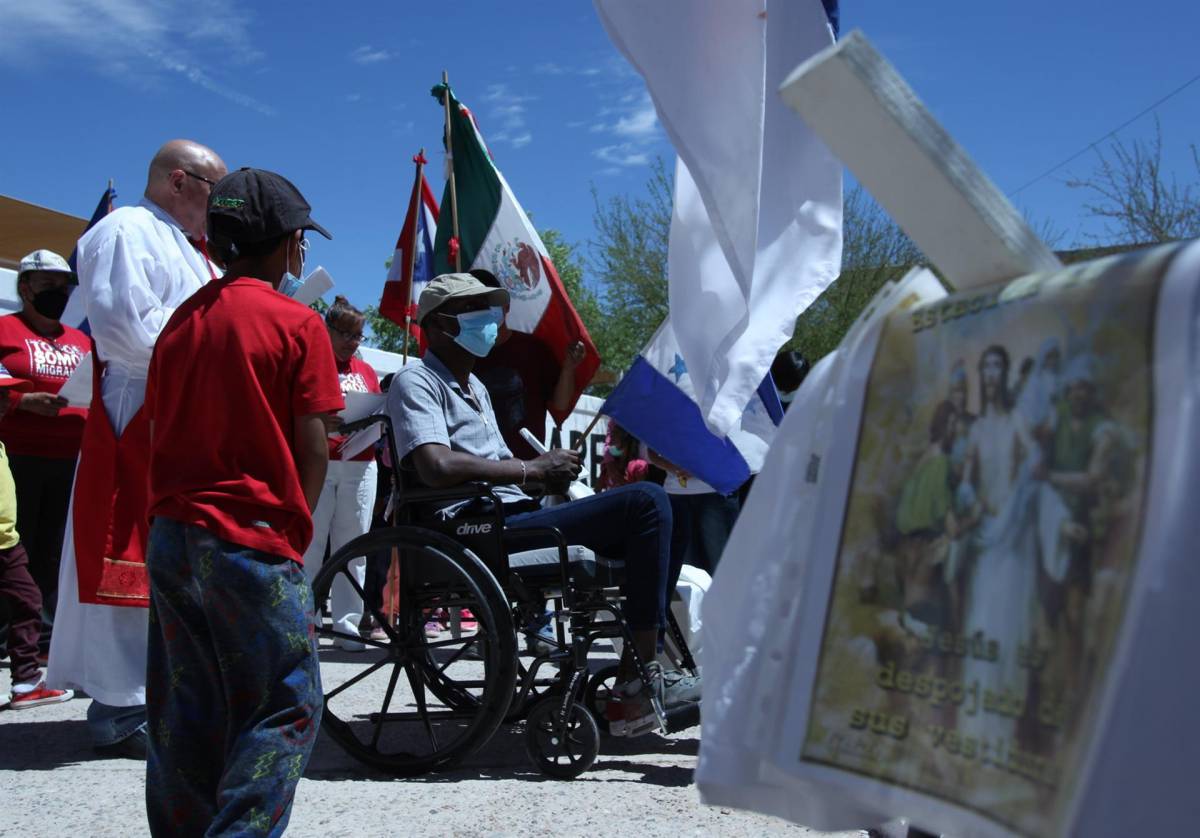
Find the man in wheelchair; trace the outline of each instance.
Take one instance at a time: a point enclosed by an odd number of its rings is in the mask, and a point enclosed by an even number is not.
[[[414,469],[421,483],[436,490],[474,481],[488,482],[504,506],[506,529],[556,527],[570,543],[625,561],[624,610],[641,670],[628,647],[624,649],[615,686],[607,706],[610,734],[630,736],[647,732],[658,724],[650,697],[655,694],[666,708],[700,700],[700,678],[664,671],[656,659],[672,593],[682,566],[682,541],[674,537],[672,512],[667,494],[656,484],[637,483],[554,507],[543,508],[523,490],[539,483],[549,492],[562,491],[582,470],[579,454],[557,448],[528,461],[515,458],[503,440],[486,388],[472,372],[477,358],[485,357],[494,345],[509,297],[507,290],[489,287],[467,273],[438,275],[420,294],[417,319],[429,346],[421,362],[410,363],[395,375],[386,402],[401,464]],[[441,509],[443,517],[453,517],[467,501]]]

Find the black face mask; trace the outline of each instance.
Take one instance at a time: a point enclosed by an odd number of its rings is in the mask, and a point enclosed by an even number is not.
[[[31,302],[34,309],[42,316],[55,321],[59,320],[68,303],[70,292],[64,289],[47,289],[35,294]]]

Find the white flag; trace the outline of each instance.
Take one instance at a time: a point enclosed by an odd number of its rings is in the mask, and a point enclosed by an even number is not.
[[[679,156],[668,265],[670,307],[681,354],[693,376],[698,402],[709,426],[722,436],[737,423],[781,345],[791,337],[795,319],[839,273],[841,257],[841,165],[778,96],[777,87],[798,64],[833,41],[820,0],[735,0],[698,6],[686,0],[669,0],[648,4],[625,0],[594,0],[611,39],[644,78],[662,123]]]

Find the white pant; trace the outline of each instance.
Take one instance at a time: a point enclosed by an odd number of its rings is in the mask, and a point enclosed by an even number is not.
[[[377,489],[377,467],[374,461],[350,461],[330,460],[325,480],[317,506],[312,515],[314,529],[312,541],[303,558],[306,574],[311,585],[320,569],[328,540],[331,556],[347,543],[369,530]],[[339,575],[332,585],[329,607],[335,628],[356,635],[362,614],[362,600],[345,576]],[[351,565],[352,573],[361,587],[365,581],[365,558],[358,558]]]
[[[104,704],[120,707],[144,705],[147,658],[148,608],[80,603],[73,530],[74,487],[68,513],[59,573],[59,595],[46,678],[51,688],[83,690],[93,699]],[[144,397],[145,380],[113,364],[103,378],[103,400],[116,434],[121,434],[141,405]],[[107,504],[110,499],[94,499]]]

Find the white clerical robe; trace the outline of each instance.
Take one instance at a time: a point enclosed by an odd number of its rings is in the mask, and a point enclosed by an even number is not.
[[[86,316],[99,358],[107,364],[101,387],[102,399],[115,432],[120,435],[144,402],[147,371],[156,339],[176,308],[213,275],[208,261],[192,245],[177,221],[147,198],[136,206],[118,208],[78,240],[79,285],[62,320],[77,324]],[[58,688],[83,689],[94,699],[114,707],[145,704],[147,609],[80,604],[73,533],[74,503],[72,499],[61,559],[58,602],[47,674],[48,683]]]

